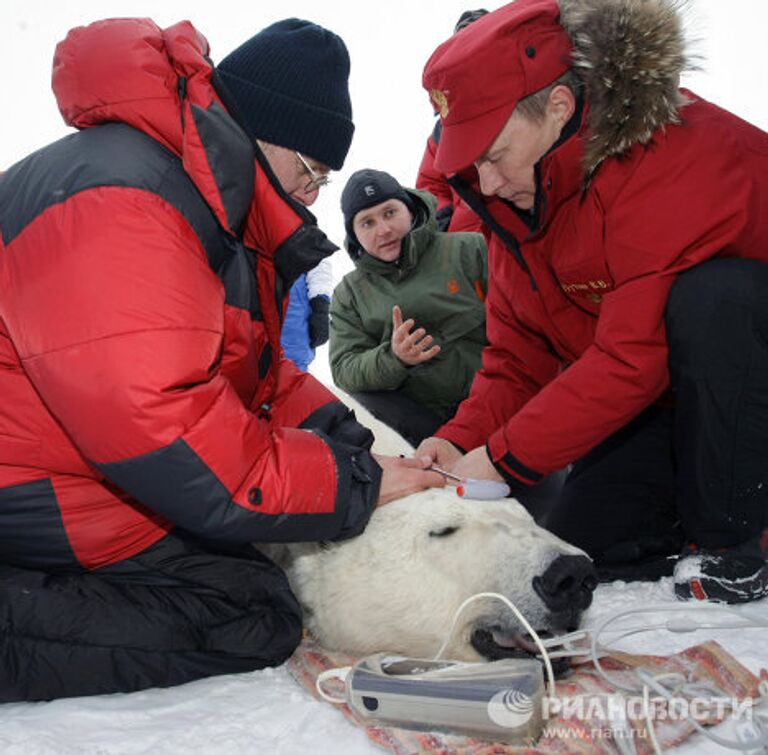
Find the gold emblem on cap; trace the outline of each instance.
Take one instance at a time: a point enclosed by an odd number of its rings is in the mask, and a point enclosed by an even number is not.
[[[441,118],[445,119],[448,115],[449,111],[448,101],[445,93],[438,89],[432,89],[430,92],[430,97],[435,107],[439,110]]]

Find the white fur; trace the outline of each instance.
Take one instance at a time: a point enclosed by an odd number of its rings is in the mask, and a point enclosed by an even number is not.
[[[380,651],[398,652],[420,658],[435,654],[446,636],[456,609],[466,598],[478,592],[500,592],[511,600],[536,629],[548,629],[548,612],[532,587],[532,578],[543,571],[560,554],[584,554],[538,526],[518,501],[468,501],[458,497],[453,486],[416,493],[377,509],[362,536],[338,543],[298,544],[268,550],[286,568],[292,587],[306,612],[305,623],[314,637],[324,646],[360,655]],[[476,621],[519,632],[519,625],[501,601],[482,600],[467,607],[447,655],[456,659],[477,660],[478,655],[468,642]],[[375,432],[374,451],[389,454],[412,454],[413,450],[399,435],[379,422],[347,396],[341,396],[344,403],[355,408],[356,418]],[[452,534],[436,536],[448,528],[457,528]]]

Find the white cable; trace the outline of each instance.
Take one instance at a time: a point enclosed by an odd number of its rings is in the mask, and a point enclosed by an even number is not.
[[[590,649],[590,659],[598,673],[604,680],[617,689],[636,694],[639,690],[620,683],[610,678],[600,664],[597,652],[599,637],[608,625],[626,615],[659,611],[699,611],[706,610],[732,614],[740,617],[744,616],[729,608],[717,605],[692,604],[684,606],[650,606],[626,610],[613,615],[600,624],[591,638]],[[693,718],[689,716],[687,720],[696,730],[715,743],[730,749],[746,751],[768,746],[768,729],[760,719],[753,721],[748,741],[743,737],[738,741],[728,740],[708,731]],[[768,623],[761,619],[747,615],[747,622],[721,624],[702,624],[692,619],[668,620],[665,627],[672,632],[694,631],[701,628],[764,628]],[[695,692],[696,684],[688,681],[671,692],[659,682],[669,676],[679,678],[679,674],[663,674],[654,676],[639,668],[635,673],[644,683],[643,687],[644,695],[646,687],[651,687],[669,702],[674,694]],[[760,687],[761,696],[764,690]],[[658,627],[652,625],[653,630]]]
[[[662,755],[662,749],[657,738],[651,714],[650,707],[649,687],[644,685],[643,690],[643,711],[645,720],[645,724],[655,755]]]
[[[548,648],[563,645],[568,642],[585,639],[589,636],[588,630],[577,630],[566,634],[555,636],[549,638],[545,638],[542,642],[544,646]]]
[[[326,679],[335,677],[344,683],[348,674],[351,670],[351,666],[344,666],[325,670],[319,674],[316,680],[315,685],[316,690],[320,697],[327,701],[336,704],[342,704],[347,702],[346,698],[337,698],[330,695],[323,691],[322,684]]]
[[[507,597],[497,593],[489,592],[475,594],[464,600],[455,613],[447,637],[432,660],[438,660],[449,644],[453,636],[458,619],[463,610],[474,601],[484,598],[493,598],[501,601],[512,611],[524,628],[531,636],[541,653],[546,670],[550,698],[556,696],[553,668],[548,653],[540,637],[513,603]]]
[[[757,738],[753,737],[746,741],[741,739],[737,740],[729,740],[719,736],[704,728],[695,718],[688,716],[687,721],[700,733],[708,739],[723,747],[730,749],[744,751],[752,751],[758,748],[765,748],[768,744],[768,733],[759,721],[754,726],[752,731],[756,730]],[[670,692],[666,690],[662,687],[660,693],[669,702],[673,696]]]
[[[597,671],[603,679],[617,688],[627,692],[638,693],[640,689],[617,684],[606,675],[598,659],[598,648],[600,635],[606,630],[608,625],[627,615],[661,612],[691,612],[714,611],[720,613],[728,613],[742,618],[742,615],[733,610],[723,606],[717,605],[688,604],[681,606],[660,605],[629,609],[612,615],[602,622],[592,634],[591,638],[589,655]],[[664,627],[673,632],[688,631],[694,631],[700,628],[718,628],[718,624],[702,624],[693,620],[688,620],[685,624],[685,630],[682,629],[684,620],[667,620]],[[739,623],[736,628],[761,628],[768,627],[768,622],[757,617],[747,616],[747,621]],[[647,625],[648,630],[662,628],[656,625]],[[633,632],[642,631],[642,628],[633,628]],[[724,628],[735,628],[728,624]],[[673,628],[669,628],[670,623]]]

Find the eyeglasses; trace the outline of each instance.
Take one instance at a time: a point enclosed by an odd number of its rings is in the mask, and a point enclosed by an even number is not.
[[[327,175],[320,174],[310,166],[306,159],[297,151],[294,152],[303,167],[306,174],[310,176],[310,179],[304,187],[304,192],[307,193],[317,190],[329,184],[331,180],[329,176]]]

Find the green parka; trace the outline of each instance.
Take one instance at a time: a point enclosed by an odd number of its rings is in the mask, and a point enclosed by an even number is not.
[[[474,376],[481,363],[481,352],[486,344],[484,299],[487,286],[487,249],[483,235],[475,233],[447,233],[438,231],[435,216],[437,201],[431,193],[407,189],[415,209],[412,231],[403,239],[399,260],[387,263],[366,253],[354,237],[348,236],[345,244],[357,267],[345,276],[335,289],[331,304],[330,358],[332,377],[337,386],[350,393],[377,390],[397,390],[446,419],[454,413],[457,404],[467,396]],[[423,327],[442,348],[437,356],[417,366],[406,366],[391,351],[392,306],[400,305],[404,319],[413,318],[417,327]]]

